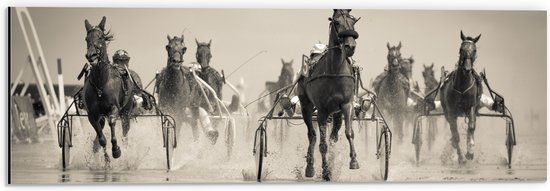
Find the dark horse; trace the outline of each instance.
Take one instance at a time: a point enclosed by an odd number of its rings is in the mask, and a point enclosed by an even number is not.
[[[326,141],[327,119],[332,113],[334,124],[330,138],[332,142],[338,142],[338,133],[341,123],[343,114],[345,125],[345,133],[349,143],[350,149],[350,169],[358,169],[359,165],[357,161],[353,140],[354,140],[354,133],[351,125],[355,79],[352,75],[352,62],[347,58],[354,55],[358,33],[354,30],[354,25],[359,19],[350,15],[351,9],[334,9],[333,16],[329,18],[330,24],[330,32],[328,50],[320,59],[309,77],[301,79],[298,83],[297,93],[301,104],[303,118],[308,130],[309,145],[306,159],[307,163],[306,170],[306,177],[313,177],[315,173],[314,166],[314,147],[317,139],[316,132],[312,123],[312,117],[314,106],[317,110],[317,117],[320,134],[320,141],[319,148],[322,157],[323,179],[329,181],[331,178],[331,174],[326,156],[328,150],[328,146]]]
[[[403,120],[406,114],[407,102],[410,91],[410,85],[409,80],[402,72],[400,60],[402,60],[400,51],[401,45],[401,41],[398,46],[391,46],[387,43],[388,53],[387,57],[388,63],[388,68],[386,76],[381,80],[379,85],[375,87],[375,92],[378,94],[381,106],[385,113],[389,114],[393,123],[391,124],[397,128],[396,129],[399,141],[402,141],[403,135]]]
[[[443,84],[441,88],[441,103],[446,119],[450,125],[450,129],[452,134],[452,145],[457,151],[459,163],[463,163],[465,162],[463,158],[459,143],[460,141],[457,125],[457,118],[460,116],[464,116],[468,118],[467,143],[467,148],[466,159],[470,160],[473,159],[474,134],[475,128],[476,117],[479,107],[479,102],[482,92],[481,82],[478,77],[473,68],[473,65],[477,56],[476,43],[480,40],[481,34],[475,38],[469,37],[465,37],[461,30],[461,38],[462,42],[460,47],[459,54],[458,68],[450,74],[447,79]]]
[[[89,76],[86,81],[84,87],[84,101],[88,114],[89,121],[94,128],[97,135],[94,147],[98,142],[105,150],[106,144],[106,140],[102,131],[107,118],[111,131],[112,156],[118,159],[121,155],[121,151],[117,143],[115,131],[116,118],[120,117],[124,120],[128,121],[130,111],[133,109],[134,104],[132,98],[133,94],[125,93],[123,89],[123,82],[122,77],[115,66],[110,63],[107,52],[107,42],[112,41],[113,36],[105,31],[105,27],[106,17],[103,17],[98,26],[93,26],[85,19],[87,49],[86,58],[91,65],[91,70]],[[131,93],[135,87],[131,85],[126,91]]]
[[[192,78],[189,74],[188,69],[182,65],[183,61],[183,56],[187,49],[184,43],[184,39],[183,35],[180,37],[175,36],[172,38],[167,34],[168,44],[166,46],[166,50],[168,55],[167,64],[166,66],[157,77],[156,83],[157,91],[159,98],[159,107],[168,114],[174,116],[177,124],[180,125],[184,122],[185,116],[185,108],[188,108],[191,99],[191,87],[190,82]],[[181,128],[178,128],[175,133],[179,135]],[[193,129],[194,133],[197,130]]]

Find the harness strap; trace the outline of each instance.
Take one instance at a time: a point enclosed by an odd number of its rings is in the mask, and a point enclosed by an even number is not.
[[[464,94],[468,91],[473,88],[475,84],[476,84],[474,79],[472,78],[471,82],[469,87],[463,91],[460,91],[455,88],[454,84],[455,80],[453,80],[453,90],[460,94]],[[457,75],[455,72],[454,76],[455,74],[455,79]]]
[[[325,74],[317,76],[311,78],[307,80],[307,83],[311,83],[310,82],[320,78],[326,78],[343,77],[347,77],[351,78],[355,81],[356,80],[354,76],[350,74]]]

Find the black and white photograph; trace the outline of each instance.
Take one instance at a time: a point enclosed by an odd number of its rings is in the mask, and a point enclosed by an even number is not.
[[[232,8],[106,7],[12,6],[7,9],[7,152],[7,183],[17,185],[54,184],[173,184],[250,183],[268,186],[272,183],[294,184],[351,183],[468,183],[491,182],[502,183],[547,182],[547,10],[473,10],[333,8]]]

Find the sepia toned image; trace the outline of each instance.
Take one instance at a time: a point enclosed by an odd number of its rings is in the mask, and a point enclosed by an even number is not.
[[[547,180],[547,11],[449,10],[305,9],[107,8],[9,7],[8,11],[9,85],[8,182],[12,184],[163,183],[289,183],[462,182],[541,182]]]

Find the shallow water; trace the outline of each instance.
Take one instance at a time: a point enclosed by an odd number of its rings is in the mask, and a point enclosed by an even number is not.
[[[174,151],[173,168],[170,172],[166,170],[165,150],[162,146],[162,137],[159,123],[155,118],[133,120],[128,140],[122,140],[119,134],[119,142],[122,146],[122,157],[118,159],[110,159],[110,163],[106,163],[102,152],[92,153],[93,130],[83,117],[75,128],[70,168],[63,171],[60,164],[61,158],[61,151],[55,139],[44,137],[42,143],[32,144],[11,144],[11,183],[93,183],[97,182],[124,183],[255,183],[254,162],[252,151],[253,132],[257,126],[253,124],[247,129],[244,121],[237,121],[236,141],[231,158],[226,155],[226,145],[223,139],[225,132],[222,122],[218,127],[221,135],[216,145],[211,145],[202,135],[198,142],[192,142],[191,131],[189,125],[182,125],[182,131],[178,141],[178,146]],[[475,159],[458,166],[455,151],[450,149],[450,132],[440,119],[438,125],[438,135],[435,146],[430,150],[424,145],[419,166],[415,162],[414,146],[410,143],[411,131],[406,131],[405,140],[400,144],[396,139],[393,142],[388,181],[402,182],[417,181],[431,182],[448,181],[546,181],[546,121],[529,121],[525,119],[516,119],[517,145],[514,149],[512,169],[508,169],[506,163],[505,136],[504,121],[479,118],[476,133]],[[273,122],[268,125],[268,154],[265,165],[265,182],[321,182],[321,161],[318,145],[315,150],[315,166],[316,174],[314,178],[305,178],[304,174],[307,145],[306,129],[301,121],[291,121],[296,124],[285,127],[284,137],[280,137],[280,130]],[[375,147],[374,126],[360,127],[354,122],[355,136],[355,143],[360,169],[349,170],[349,147],[342,128],[339,141],[328,148],[334,182],[380,182],[379,162],[375,155]],[[465,149],[465,126],[461,123],[462,140],[461,145]],[[110,156],[110,141],[106,150]],[[109,138],[108,127],[104,131]]]

